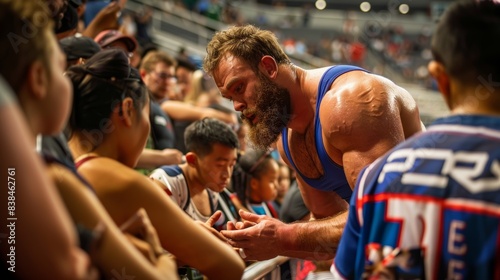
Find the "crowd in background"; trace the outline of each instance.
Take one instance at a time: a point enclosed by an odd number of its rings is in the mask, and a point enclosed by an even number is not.
[[[57,118],[59,126],[50,128],[28,116],[28,125],[22,128],[35,134],[29,148],[35,143],[56,180],[63,201],[55,206],[66,210],[79,234],[78,238],[91,241],[76,243],[72,235],[69,243],[85,252],[89,260],[83,261],[70,278],[96,279],[96,270],[108,277],[116,277],[115,263],[109,252],[114,250],[122,255],[116,262],[133,263],[133,273],[149,278],[182,277],[201,279],[203,274],[218,279],[237,279],[244,271],[244,256],[204,229],[226,229],[223,220],[235,223],[240,220],[238,209],[281,219],[288,223],[309,218],[309,213],[301,197],[294,172],[281,160],[277,150],[263,151],[249,145],[246,138],[248,127],[234,110],[223,101],[216,85],[183,47],[173,54],[162,51],[149,32],[153,11],[147,6],[137,11],[124,10],[126,1],[74,0],[44,0],[45,8],[32,8],[44,12],[51,9],[54,26],[47,25],[54,34],[59,48],[50,49],[57,57],[48,64],[60,65],[59,69],[42,65],[40,69],[59,72],[53,74],[69,78],[70,84],[57,89],[50,88],[54,95],[66,91],[68,104],[65,116],[52,116],[51,99],[39,112],[41,120],[51,122]],[[350,64],[368,68],[375,73],[384,72],[366,61],[368,50],[381,57],[384,65],[395,68],[406,78],[430,87],[426,65],[431,58],[429,47],[431,34],[427,31],[410,36],[400,28],[390,26],[372,36],[356,36],[354,23],[347,19],[343,33],[323,37],[314,42],[281,34],[279,29],[292,27],[293,21],[285,21],[274,30],[287,54],[294,55],[310,54],[335,64]],[[167,1],[167,5],[176,5],[229,25],[238,25],[248,22],[264,24],[264,17],[253,22],[242,18],[230,1],[208,0]],[[186,196],[186,191],[174,189],[175,180],[189,182],[179,188],[188,188],[192,176],[222,187],[215,191],[207,186],[210,202],[226,206],[217,208],[223,215],[212,221],[213,208],[208,215],[196,207],[186,210],[189,203],[177,197]],[[331,261],[323,262],[292,260],[282,266],[280,279],[313,279],[314,275],[330,269]],[[221,141],[216,138],[235,139],[223,147],[229,148],[227,160],[222,163],[208,159]],[[208,152],[198,147],[208,144],[192,135],[197,133],[215,139]],[[33,90],[26,104],[45,98],[45,90]],[[14,95],[23,96],[28,90],[23,87],[25,81],[15,80]],[[304,7],[304,17],[298,25],[308,26],[310,7]],[[50,271],[58,270],[64,276],[66,262],[52,265]],[[36,35],[51,48],[52,35]],[[78,250],[72,253],[74,259],[85,260]],[[124,180],[123,173],[133,177],[133,181]],[[136,206],[142,210],[133,212],[126,208]],[[29,0],[26,5],[37,5],[36,0]],[[18,7],[16,13],[30,13]],[[220,176],[220,181],[211,181],[215,175]],[[97,246],[93,240],[103,237]],[[15,6],[13,0],[4,6]],[[90,214],[79,214],[82,208]],[[141,254],[134,251],[133,247],[140,248]],[[27,104],[23,112],[31,112]],[[46,132],[56,136],[40,136]],[[131,190],[132,184],[142,187]],[[190,189],[187,200],[194,195]],[[214,254],[204,255],[208,249]],[[75,190],[82,186],[87,191]],[[182,210],[192,217],[183,216]],[[35,79],[28,75],[26,81]],[[31,52],[24,50],[26,57]]]

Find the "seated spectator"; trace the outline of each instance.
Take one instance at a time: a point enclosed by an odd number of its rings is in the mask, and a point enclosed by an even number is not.
[[[61,39],[66,37],[75,35],[77,33],[78,25],[78,16],[77,9],[72,5],[66,5],[66,9],[63,16],[61,20],[61,25],[54,31],[56,31],[56,35],[58,39]]]
[[[187,94],[184,99],[185,102],[199,107],[209,107],[216,104],[221,104],[222,100],[220,93],[212,78],[205,73],[202,69],[198,69],[193,74],[190,91]]]
[[[188,152],[186,156],[186,163],[180,165],[164,166],[154,171],[150,177],[163,183],[173,201],[193,219],[198,221],[205,222],[214,214],[218,205],[218,193],[222,192],[228,185],[237,157],[238,140],[236,134],[227,124],[215,119],[205,118],[188,126],[185,132],[185,141]],[[217,222],[216,226],[220,226],[225,223],[223,219]]]
[[[96,42],[100,45],[102,49],[111,48],[115,48],[123,50],[131,59],[134,54],[134,52],[138,46],[137,41],[133,37],[126,35],[122,34],[120,31],[111,29],[109,30],[105,30],[101,32],[96,36],[94,38],[95,42]]]
[[[278,184],[276,185],[277,195],[273,202],[273,206],[276,210],[278,213],[279,216],[281,212],[281,207],[285,196],[286,194],[289,190],[292,179],[291,172],[290,168],[284,163],[279,161],[278,160],[279,169]]]
[[[6,174],[5,180],[6,184],[5,193],[10,192],[15,195],[15,210],[7,217],[8,211],[1,211],[1,221],[6,221],[0,232],[5,239],[15,231],[15,244],[4,239],[0,244],[0,250],[2,254],[2,279],[97,279],[97,271],[91,268],[91,262],[89,256],[78,245],[79,241],[75,233],[75,229],[65,208],[60,198],[57,194],[53,183],[48,177],[41,161],[34,151],[34,137],[25,121],[25,117],[16,105],[9,89],[0,77],[0,130],[4,131],[0,137],[0,152],[2,156],[0,165]],[[6,13],[12,13],[11,7],[2,2],[0,6],[0,19],[12,20]],[[8,207],[11,202],[6,195],[2,197],[2,204]],[[18,218],[20,222],[13,221],[9,222],[8,218]],[[12,26],[10,20],[8,25],[2,21],[2,27]],[[5,35],[2,28],[0,35]],[[6,69],[0,66],[2,72]],[[5,50],[3,44],[0,49]],[[42,213],[36,209],[43,209]],[[49,258],[46,252],[50,252]],[[10,226],[13,222],[14,227]]]
[[[30,176],[17,176],[19,184],[16,193],[16,201],[20,207],[16,208],[20,223],[15,227],[18,240],[16,252],[18,262],[14,279],[29,279],[42,277],[44,279],[97,279],[96,271],[89,270],[89,258],[74,246],[76,242],[74,234],[78,229],[80,246],[90,257],[94,266],[100,270],[103,278],[112,278],[118,267],[127,267],[127,272],[145,279],[162,279],[176,275],[175,264],[169,255],[163,254],[153,228],[147,225],[147,217],[142,214],[141,219],[145,227],[140,224],[136,228],[147,230],[144,241],[130,236],[130,240],[134,240],[154,254],[150,262],[136,250],[111,220],[92,192],[75,174],[73,170],[64,163],[50,157],[46,157],[46,170],[59,191],[60,197],[55,195],[47,178],[40,175],[39,159],[30,159],[25,157],[35,147],[25,148],[25,143],[35,143],[35,137],[39,134],[53,135],[60,132],[64,126],[70,111],[71,97],[71,84],[63,75],[65,59],[57,43],[50,20],[43,23],[37,21],[38,30],[20,46],[15,48],[7,41],[0,41],[0,48],[5,55],[5,64],[0,64],[0,74],[5,76],[8,83],[14,90],[30,130],[26,132],[16,116],[8,121],[17,128],[9,131],[9,135],[20,134],[15,146],[3,142],[2,149],[10,146],[10,151],[2,154],[10,161],[8,165],[14,167],[20,172],[27,167]],[[44,6],[33,0],[21,1],[1,1],[0,6],[0,33],[3,37],[11,33],[22,34],[27,22],[33,24],[44,11]],[[17,146],[26,149],[13,159],[11,153],[15,151]],[[68,212],[77,226],[72,229],[68,227]],[[68,211],[62,209],[59,198],[62,197]],[[136,230],[128,228],[122,229],[136,235]],[[24,160],[21,165],[17,165],[18,158]],[[15,75],[23,71],[24,75]],[[36,189],[30,190],[33,185]]]
[[[101,50],[101,47],[91,38],[83,36],[75,37],[77,36],[69,36],[58,41],[62,49],[66,56],[67,64],[67,68],[73,65],[82,64],[93,55]]]
[[[165,132],[165,126],[169,131],[175,126],[175,122],[190,122],[202,119],[206,117],[219,119],[229,124],[236,125],[237,121],[236,115],[224,112],[211,108],[201,108],[176,100],[170,100],[171,96],[176,96],[175,90],[176,84],[175,72],[176,62],[174,58],[164,52],[158,51],[150,51],[144,58],[141,63],[140,70],[141,77],[152,95],[151,111],[155,113],[151,120],[153,139],[155,144],[166,140],[163,139],[173,140],[175,144],[177,135],[170,132]],[[188,152],[183,149],[182,145],[175,145],[174,147],[184,153]],[[158,145],[154,144],[155,150]]]
[[[144,175],[148,175],[151,170],[162,165],[180,163],[182,159],[182,153],[176,149],[172,149],[174,145],[174,138],[173,129],[169,118],[164,114],[159,106],[152,104],[150,117],[151,121],[152,133],[151,138],[139,159],[137,166]],[[103,49],[112,48],[116,48],[124,51],[129,56],[131,64],[134,60],[140,57],[135,57],[135,53],[139,46],[134,38],[123,34],[115,30],[105,30],[98,34],[94,39]]]
[[[150,177],[161,182],[166,191],[177,205],[193,219],[204,223],[219,239],[226,240],[211,228],[218,230],[224,229],[227,221],[236,222],[234,211],[231,212],[230,200],[222,200],[218,193],[226,191],[237,156],[238,140],[236,134],[227,124],[215,119],[206,118],[195,122],[188,126],[185,132],[185,141],[187,149],[186,162],[180,165],[164,166],[154,171]],[[193,268],[185,268],[191,272]]]
[[[133,170],[149,136],[149,95],[137,71],[131,68],[124,52],[114,49],[108,49],[96,54],[83,65],[71,67],[66,74],[72,79],[75,95],[70,125],[72,133],[69,144],[75,157],[78,171],[93,187],[96,194],[116,224],[120,225],[124,223],[141,208],[145,209],[158,235],[162,247],[175,256],[179,262],[195,268],[208,277],[214,279],[235,279],[241,277],[244,268],[243,263],[231,247],[219,240],[208,231],[195,223],[166,195],[164,190],[152,180]]]
[[[196,65],[189,60],[181,56],[176,58],[177,64],[175,71],[175,73],[177,80],[177,85],[180,95],[180,101],[184,101],[186,96],[191,90],[193,79],[193,73],[197,70]]]
[[[73,65],[82,64],[89,58],[96,53],[101,50],[100,46],[91,38],[82,36],[78,37],[74,36],[70,36],[59,40],[59,44],[66,56],[66,68],[67,68]],[[45,136],[39,135],[38,140],[41,140],[41,147],[37,147],[44,155],[50,155],[55,158],[66,163],[68,165],[73,165],[73,157],[67,146],[67,135],[62,133],[52,136]]]
[[[271,217],[278,218],[278,214],[271,203],[276,197],[279,172],[278,164],[268,151],[249,150],[240,157],[232,179],[232,186],[234,193],[231,198],[237,208],[261,215],[266,215]]]
[[[163,111],[156,99],[164,96],[159,93],[164,92],[161,83],[152,82],[151,80],[146,80],[141,69],[141,77],[144,81],[150,92],[150,117],[149,115],[151,130],[146,147],[140,157],[137,167],[144,168],[140,171],[145,175],[149,175],[152,170],[163,165],[180,164],[182,159],[182,152],[175,148],[175,134],[173,124],[169,116]],[[141,62],[141,65],[146,64],[160,64],[161,70],[163,74],[167,73],[174,76],[175,66],[175,60],[168,55],[154,56],[152,61],[149,57]],[[157,51],[153,50],[147,53],[154,53]],[[146,56],[151,57],[151,55]]]

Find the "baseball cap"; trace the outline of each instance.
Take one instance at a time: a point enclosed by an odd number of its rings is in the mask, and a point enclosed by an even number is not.
[[[68,60],[75,60],[81,58],[87,59],[89,58],[102,49],[92,38],[83,36],[78,37],[74,36],[70,36],[59,40],[59,44],[66,55]]]
[[[137,43],[135,39],[135,38],[123,34],[117,30],[105,30],[101,32],[94,38],[94,41],[98,43],[102,48],[105,48],[112,43],[117,41],[121,41],[126,44],[128,52],[133,52],[137,47]]]

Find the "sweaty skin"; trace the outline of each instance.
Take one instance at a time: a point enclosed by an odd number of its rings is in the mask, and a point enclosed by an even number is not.
[[[361,71],[352,71],[342,75],[336,79],[322,101],[319,114],[322,125],[323,143],[330,158],[343,168],[351,188],[355,187],[356,177],[362,168],[408,137],[422,130],[418,109],[414,100],[407,91],[382,77]],[[300,258],[325,259],[333,258],[347,218],[347,202],[334,192],[321,191],[309,186],[298,176],[299,187],[305,202],[312,214],[313,221],[290,224],[285,224],[276,219],[247,213],[239,213],[246,222],[228,226],[229,230],[221,232],[232,246],[243,248],[248,259],[262,260],[281,255]],[[314,118],[316,107],[317,88],[320,80],[327,68],[307,70],[291,65],[278,65],[272,57],[264,56],[259,63],[259,71],[275,84],[288,90],[290,97],[290,121],[285,125],[289,128],[288,141],[292,158],[301,174],[310,178],[318,178],[324,173],[317,155],[314,140]],[[242,60],[227,53],[214,72],[213,76],[223,96],[233,101],[235,110],[242,112],[250,122],[251,129],[258,123],[262,113],[255,110],[255,88],[259,86],[259,79],[248,65]],[[278,150],[289,166],[281,144],[281,139],[277,138]]]

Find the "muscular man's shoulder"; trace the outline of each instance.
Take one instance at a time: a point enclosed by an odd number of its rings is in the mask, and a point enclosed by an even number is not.
[[[344,74],[337,78],[322,100],[320,109],[336,117],[346,116],[351,117],[362,117],[364,109],[376,114],[385,109],[390,105],[394,105],[400,94],[407,94],[406,90],[398,86],[391,81],[381,76],[361,71],[353,71]]]
[[[376,75],[359,71],[352,71],[341,76],[334,82],[331,88],[322,101],[319,114],[321,122],[323,125],[323,134],[328,139],[336,139],[335,143],[350,144],[357,137],[365,138],[371,135],[377,134],[387,122],[388,116],[399,114],[398,109],[400,105],[395,93],[397,86],[389,80]]]

